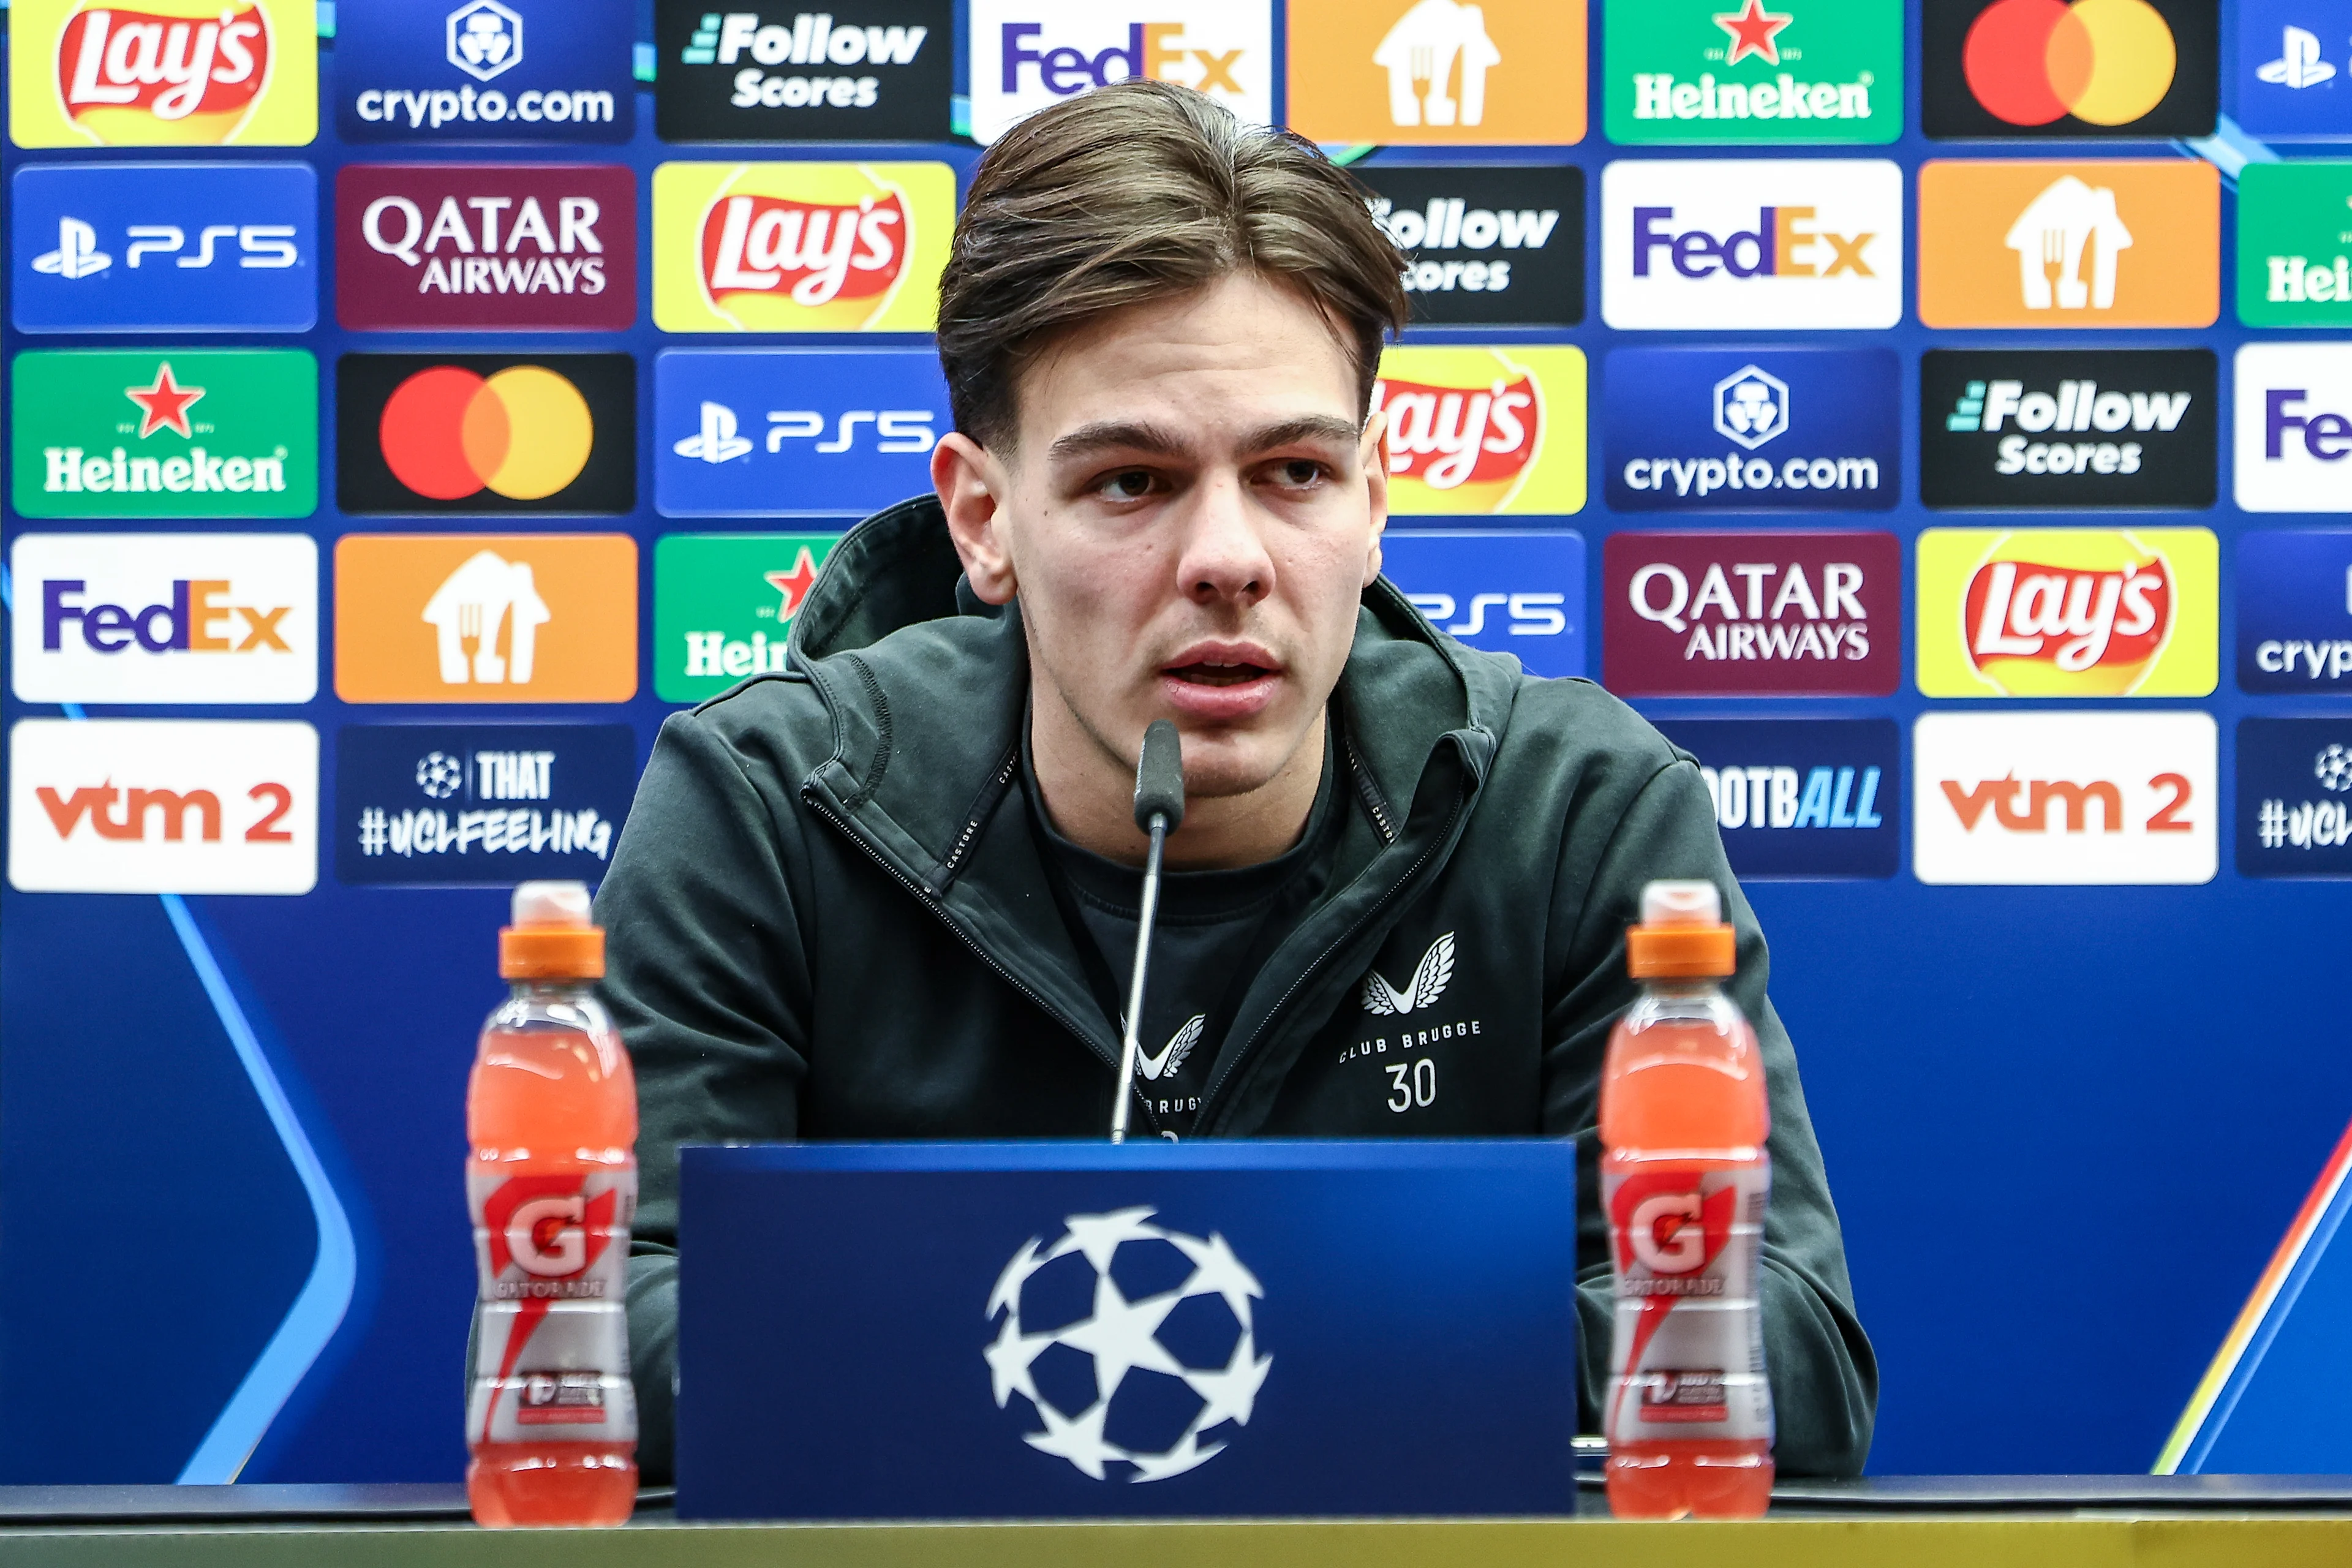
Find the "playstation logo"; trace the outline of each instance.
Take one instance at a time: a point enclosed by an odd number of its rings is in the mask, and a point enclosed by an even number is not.
[[[449,63],[477,80],[488,82],[520,62],[523,56],[523,19],[518,13],[496,0],[472,0],[448,15],[446,21],[446,58]]]
[[[700,405],[700,426],[698,434],[676,442],[673,450],[679,456],[718,465],[747,455],[752,450],[753,442],[738,435],[738,418],[734,412],[724,405],[704,400]]]
[[[1715,430],[1744,448],[1752,451],[1788,431],[1790,425],[1790,399],[1788,384],[1751,363],[1717,384],[1713,390]]]
[[[2307,29],[2288,26],[2284,28],[2281,57],[2258,67],[2256,74],[2261,81],[2298,90],[2326,83],[2336,75],[2336,67],[2322,59],[2319,38]]]
[[[106,271],[113,264],[111,255],[96,249],[96,233],[89,224],[67,216],[59,220],[58,249],[36,257],[32,265],[37,272],[75,280]]]

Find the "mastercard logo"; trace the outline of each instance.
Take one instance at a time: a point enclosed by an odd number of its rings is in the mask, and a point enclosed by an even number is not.
[[[2176,40],[2164,16],[2146,0],[1998,0],[1980,14],[1967,34],[1962,60],[1964,78],[1979,104],[1996,118],[2021,127],[2047,125],[2068,115],[2093,126],[2123,126],[2155,110],[2173,85],[2179,63]]]
[[[434,366],[409,376],[387,398],[378,428],[381,451],[394,479],[420,496],[444,501],[463,500],[486,490],[513,500],[540,500],[572,484],[586,466],[594,446],[594,421],[586,400],[570,379],[542,366],[524,364],[484,375],[455,365]]]

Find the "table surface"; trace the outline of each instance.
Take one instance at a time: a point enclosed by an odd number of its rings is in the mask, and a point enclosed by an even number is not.
[[[1739,1562],[1743,1568],[1841,1568],[1900,1561],[1909,1568],[2039,1565],[2310,1568],[2352,1563],[2352,1477],[1880,1477],[1855,1481],[1790,1481],[1776,1489],[1773,1517],[1759,1523],[1645,1524],[1613,1521],[1589,1489],[1579,1517],[1544,1520],[1236,1521],[964,1523],[709,1524],[677,1521],[663,1493],[647,1492],[636,1520],[625,1531],[488,1532],[471,1526],[458,1486],[0,1487],[0,1565],[53,1568],[269,1568],[334,1564],[595,1568],[604,1563],[723,1568],[786,1563],[815,1568],[1097,1568],[1108,1562],[1223,1568],[1561,1568],[1580,1556],[1622,1568]]]

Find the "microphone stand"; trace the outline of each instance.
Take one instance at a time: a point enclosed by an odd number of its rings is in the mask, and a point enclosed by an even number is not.
[[[1133,1102],[1147,969],[1159,900],[1165,838],[1182,820],[1184,809],[1180,737],[1174,724],[1160,719],[1148,727],[1139,761],[1134,816],[1150,839],[1139,910],[1136,947],[1124,1026],[1118,1094],[1113,1110],[1109,1141],[1116,1145],[1125,1142]]]

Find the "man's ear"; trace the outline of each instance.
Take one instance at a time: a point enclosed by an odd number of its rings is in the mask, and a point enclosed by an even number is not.
[[[1381,541],[1388,519],[1390,461],[1388,421],[1384,410],[1372,413],[1367,423],[1360,451],[1360,462],[1368,486],[1370,530],[1370,548],[1363,585],[1368,586],[1379,576],[1382,563]]]
[[[1017,583],[1003,527],[1003,504],[1010,487],[1001,464],[983,447],[961,432],[950,432],[940,439],[931,453],[931,475],[953,542],[974,593],[986,604],[1001,605],[1010,602],[1017,594]]]

